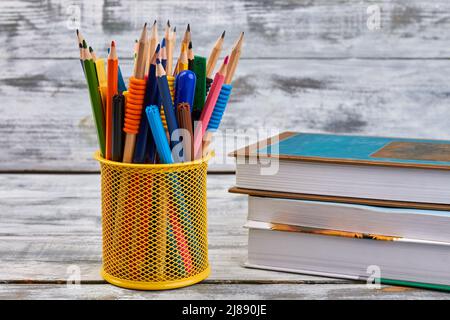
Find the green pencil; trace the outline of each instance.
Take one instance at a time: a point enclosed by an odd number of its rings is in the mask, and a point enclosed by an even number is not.
[[[98,141],[102,155],[105,156],[105,138],[104,121],[104,117],[102,107],[102,103],[98,86],[99,86],[94,62],[90,53],[87,48],[87,44],[85,40],[83,40],[83,61],[85,72],[85,74],[89,92],[92,109],[97,132]]]

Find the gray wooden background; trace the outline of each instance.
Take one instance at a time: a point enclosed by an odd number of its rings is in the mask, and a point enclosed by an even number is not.
[[[0,284],[0,298],[120,298],[205,298],[433,298],[448,298],[443,293],[388,287],[376,291],[348,281],[245,269],[241,267],[246,255],[246,231],[240,227],[245,223],[246,197],[227,194],[227,189],[234,183],[232,159],[225,160],[225,154],[241,144],[243,133],[232,133],[237,129],[265,129],[362,134],[409,137],[450,138],[449,103],[450,2],[442,0],[431,1],[291,0],[282,1],[222,0],[94,1],[47,0],[27,1],[0,1]],[[179,41],[187,23],[191,23],[195,53],[207,56],[218,35],[226,28],[225,49],[229,49],[241,30],[245,32],[245,45],[234,83],[233,95],[221,126],[228,136],[216,142],[216,160],[211,164],[208,190],[210,247],[213,276],[200,285],[177,291],[153,293],[127,291],[104,284],[98,273],[100,262],[100,213],[98,164],[91,158],[97,147],[87,90],[79,62],[74,28],[78,20],[83,34],[99,55],[105,57],[108,44],[113,38],[118,43],[120,62],[126,76],[131,72],[132,45],[143,23],[158,18],[160,31],[168,18],[177,28]],[[77,290],[66,289],[69,265],[81,267],[82,287]],[[380,29],[368,28],[374,13],[366,12],[370,5],[378,5],[381,10]]]

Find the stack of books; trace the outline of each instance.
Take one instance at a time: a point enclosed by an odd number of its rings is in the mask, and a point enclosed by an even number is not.
[[[249,237],[247,266],[257,268],[360,280],[374,279],[384,283],[444,290],[450,290],[450,141],[407,139],[285,132],[277,136],[233,152],[236,159],[236,186],[229,191],[248,195],[248,219]]]

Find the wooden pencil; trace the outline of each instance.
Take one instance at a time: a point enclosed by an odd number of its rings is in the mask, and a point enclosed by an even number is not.
[[[106,133],[106,152],[105,157],[108,161],[112,159],[113,132],[113,120],[112,116],[113,102],[113,98],[118,92],[118,58],[115,43],[116,42],[112,41],[108,58],[107,65],[107,88],[106,111],[105,123]]]
[[[188,61],[188,69],[192,71],[194,68],[194,60],[195,58],[193,50],[192,41],[190,41],[188,47],[188,51],[187,55]]]
[[[191,40],[191,35],[190,24],[188,24],[182,41],[185,44],[186,48]]]
[[[139,48],[135,64],[136,66],[135,71],[133,76],[137,79],[145,79],[145,73],[148,45],[147,28],[147,24],[145,23],[144,27],[141,34],[139,41]],[[123,157],[123,163],[131,163],[133,157],[136,139],[136,134],[128,133],[126,134],[125,143]]]
[[[188,70],[188,63],[189,65],[188,58],[187,47],[185,43],[182,43],[182,48],[180,57],[178,65],[178,73],[182,71]]]
[[[97,57],[92,47],[90,45],[89,47],[89,51],[94,62],[97,60]]]
[[[150,32],[149,43],[149,48],[147,56],[146,67],[146,75],[148,75],[149,70],[152,58],[157,46],[159,42],[158,36],[157,21],[155,20],[153,24]]]
[[[98,82],[96,74],[95,65],[89,52],[86,41],[84,39],[83,41],[82,60],[84,65],[85,75],[89,91],[89,94],[95,123],[97,131],[97,136],[102,156],[105,156],[105,141],[104,118],[100,93],[98,89]]]
[[[171,38],[170,21],[168,20],[166,25],[164,38],[165,40],[166,54],[167,58],[166,67],[166,71],[168,74],[172,74],[173,54],[172,43]]]
[[[211,76],[215,68],[218,59],[221,53],[223,45],[225,35],[225,31],[223,31],[222,35],[218,38],[213,48],[207,61],[206,72],[206,74],[207,78],[211,78]]]
[[[234,45],[231,52],[229,64],[226,77],[225,78],[225,84],[230,84],[232,80],[234,75],[240,58],[243,41],[244,33],[243,31]]]

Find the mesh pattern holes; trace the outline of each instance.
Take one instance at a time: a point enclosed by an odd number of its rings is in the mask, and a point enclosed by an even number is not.
[[[173,165],[130,165],[106,161],[100,158],[101,170],[103,247],[103,272],[117,279],[148,283],[161,283],[182,280],[195,276],[209,268],[208,260],[206,183],[207,167],[207,160]]]

